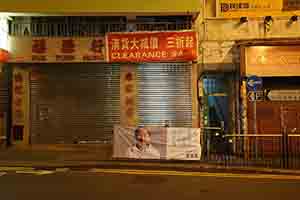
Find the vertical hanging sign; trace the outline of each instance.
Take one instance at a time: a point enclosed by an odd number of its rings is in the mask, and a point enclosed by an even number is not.
[[[27,74],[24,70],[17,68],[15,68],[13,72],[13,89],[12,93],[13,93],[12,97],[13,115],[13,125],[23,125],[25,124],[25,120],[26,100],[27,86],[28,82],[26,74]]]
[[[137,101],[136,103],[137,95],[136,76],[135,67],[133,66],[125,66],[121,68],[121,76],[120,85],[121,91],[120,95],[121,107],[121,124],[125,126],[133,126],[137,125]]]
[[[28,119],[29,121],[28,113],[29,93],[28,85],[29,83],[29,73],[23,69],[15,67],[13,71],[12,98],[12,132],[13,140],[16,141],[22,141],[26,144],[28,144],[28,138],[29,140],[28,133]]]

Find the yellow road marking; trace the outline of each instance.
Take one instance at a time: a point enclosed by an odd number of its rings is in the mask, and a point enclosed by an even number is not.
[[[0,167],[0,171],[25,171],[26,169],[26,171],[30,170],[34,170],[34,168],[28,167]]]
[[[56,168],[55,171],[58,172],[66,172],[70,170],[69,168]]]
[[[190,172],[170,171],[150,170],[132,170],[112,169],[103,169],[95,168],[88,171],[90,172],[101,173],[122,174],[143,175],[157,175],[178,176],[185,176],[206,177],[213,177],[234,178],[239,178],[260,179],[268,179],[287,180],[300,180],[300,176],[295,175],[281,175],[261,174],[243,174],[223,173],[217,173],[197,172]]]
[[[29,174],[42,175],[53,174],[54,172],[55,171],[43,170],[25,170],[23,171],[16,171],[17,174]]]
[[[8,173],[5,172],[0,172],[0,177]]]

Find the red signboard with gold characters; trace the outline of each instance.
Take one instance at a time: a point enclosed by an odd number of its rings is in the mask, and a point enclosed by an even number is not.
[[[173,32],[140,32],[118,33],[109,33],[106,38],[108,47],[107,50],[108,55],[107,56],[109,62],[153,62],[176,61],[192,61],[197,60],[197,36],[196,32],[192,31],[175,31]]]

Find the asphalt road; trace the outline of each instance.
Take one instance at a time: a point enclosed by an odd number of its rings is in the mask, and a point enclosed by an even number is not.
[[[294,179],[290,177],[282,177],[262,176],[255,178],[256,175],[241,175],[237,176],[201,173],[196,174],[190,173],[175,173],[171,175],[165,175],[170,172],[158,173],[150,173],[143,171],[138,173],[132,172],[117,173],[98,170],[91,171],[70,171],[34,174],[30,172],[0,172],[0,200],[58,200],[62,199],[69,200],[86,200],[95,199],[99,200],[116,199],[125,199],[132,200],[136,199],[143,200],[150,200],[170,199],[174,200],[193,199],[201,200],[212,199],[222,199],[257,200],[264,199],[279,200],[299,199],[300,193],[300,179]]]

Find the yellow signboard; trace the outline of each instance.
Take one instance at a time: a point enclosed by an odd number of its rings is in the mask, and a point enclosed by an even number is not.
[[[271,15],[280,15],[283,5],[283,1],[281,0],[217,0],[216,6],[217,12],[217,17],[231,18],[248,17],[259,17]]]
[[[81,12],[81,15],[88,15],[92,14],[99,15],[99,14],[103,15],[107,14],[108,15],[114,14],[115,15],[122,13],[176,13],[180,14],[189,13],[199,13],[201,8],[201,0],[190,0],[186,1],[178,0],[153,0],[149,1],[133,0],[114,0],[110,1],[100,0],[89,0],[85,1],[81,0],[26,0],[10,0],[8,1],[4,0],[0,0],[0,12],[16,13],[35,13],[50,14],[77,15]]]
[[[254,74],[258,76],[265,77],[270,77],[281,76],[279,77],[288,76],[300,76],[300,46],[296,45],[291,46],[254,46],[246,48],[245,61],[245,75],[249,75]]]

